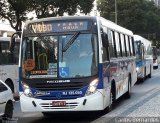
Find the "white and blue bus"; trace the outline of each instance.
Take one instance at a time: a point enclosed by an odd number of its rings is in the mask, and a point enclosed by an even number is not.
[[[135,46],[136,62],[137,75],[138,74],[137,76],[139,80],[144,81],[146,77],[152,78],[151,77],[151,76],[153,68],[153,60],[152,45],[151,41],[148,40],[139,35],[134,35]]]
[[[152,46],[153,58],[153,69],[158,69],[158,67],[160,63],[160,51],[157,47],[156,49],[156,46]]]
[[[130,96],[131,88],[137,80],[135,56],[133,35],[132,31],[126,29],[100,17],[91,17],[87,16],[83,17],[77,17],[62,17],[39,19],[26,23],[22,35],[21,47],[20,54],[19,73],[20,101],[22,112],[43,112],[46,116],[49,112],[60,111],[98,111],[106,109],[110,110],[114,101],[124,94],[128,99]]]
[[[15,38],[14,46],[13,44],[11,49],[10,47],[11,39],[11,37],[0,37],[0,80],[1,80],[7,84],[11,89],[14,94],[14,95],[17,99],[19,93],[18,84],[19,86],[18,79],[18,68],[19,54],[20,40],[19,38]]]

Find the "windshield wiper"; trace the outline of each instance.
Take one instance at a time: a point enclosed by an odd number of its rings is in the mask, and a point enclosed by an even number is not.
[[[77,38],[80,33],[81,32],[78,32],[74,34],[63,48],[62,51],[62,52],[66,52],[70,46],[74,43],[75,39]]]

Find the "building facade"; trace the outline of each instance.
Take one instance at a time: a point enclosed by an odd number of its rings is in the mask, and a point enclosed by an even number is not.
[[[15,34],[15,30],[12,28],[11,27],[9,24],[1,23],[0,21],[0,37],[11,37],[14,32]]]

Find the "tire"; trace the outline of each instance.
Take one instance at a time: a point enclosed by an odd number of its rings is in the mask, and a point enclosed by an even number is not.
[[[158,69],[158,66],[153,66],[153,69]]]
[[[124,96],[127,100],[128,99],[131,97],[131,78],[129,76],[128,83],[128,90],[125,94]]]
[[[110,110],[111,112],[114,106],[115,101],[114,98],[113,94],[113,90],[111,90],[110,95],[110,102],[108,106],[102,111],[102,115],[106,115],[105,114],[110,112]]]
[[[41,113],[45,116],[43,117],[52,117],[54,115],[50,112],[43,112]]]
[[[146,66],[144,69],[144,75],[142,79],[141,80],[143,83],[145,81],[146,77]]]
[[[110,93],[110,100],[109,107],[108,105],[106,112],[107,110],[107,113],[111,111],[113,108],[113,103],[114,101],[112,91]]]
[[[13,102],[11,101],[9,101],[6,105],[3,117],[8,118],[12,118],[13,114]]]
[[[148,76],[150,79],[152,77],[152,73],[151,66],[150,67],[150,74]]]

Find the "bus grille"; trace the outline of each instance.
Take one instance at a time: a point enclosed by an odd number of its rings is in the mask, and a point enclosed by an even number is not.
[[[37,90],[44,91],[45,90],[46,91],[53,90],[51,91],[65,90],[77,90],[83,88],[83,87],[88,85],[88,83],[82,82],[74,82],[70,83],[58,83],[50,84],[42,83],[38,83],[35,85],[35,89]]]
[[[56,106],[58,107],[52,106],[52,103],[42,103],[40,104],[41,108],[45,109],[46,110],[52,109],[50,110],[55,109],[73,109],[77,107],[78,105],[78,103],[77,102],[73,102],[71,103],[66,103],[66,106],[62,107]]]

